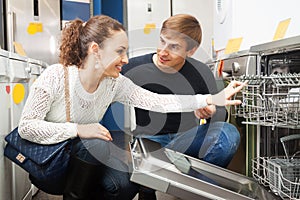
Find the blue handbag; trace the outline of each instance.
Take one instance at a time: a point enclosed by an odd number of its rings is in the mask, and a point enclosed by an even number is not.
[[[7,144],[4,150],[4,155],[8,158],[26,171],[31,175],[36,178],[40,180],[47,180],[56,179],[64,175],[68,165],[71,150],[70,145],[70,140],[65,141],[60,143],[49,145],[44,145],[35,143],[21,138],[18,132],[18,126],[10,134],[5,137]]]

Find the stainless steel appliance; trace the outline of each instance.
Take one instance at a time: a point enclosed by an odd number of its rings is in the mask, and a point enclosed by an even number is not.
[[[4,9],[3,15],[0,17],[4,19],[5,35],[6,33],[4,41],[5,45],[7,51],[15,52],[13,44],[15,42],[20,43],[28,57],[44,61],[49,64],[58,63],[58,38],[61,30],[60,7],[60,0],[54,0],[49,1],[45,0],[2,0],[1,2]]]
[[[125,10],[127,15],[124,20],[127,24],[128,35],[129,41],[129,57],[133,57],[152,52],[156,51],[157,44],[159,37],[159,29],[163,20],[171,16],[172,5],[170,1],[157,1],[135,0],[127,0]]]
[[[180,198],[189,200],[198,199],[249,199],[263,199],[267,200],[272,199],[279,199],[270,193],[251,178],[239,174],[210,164],[166,148],[162,148],[158,143],[145,139],[136,139],[133,143],[130,150],[131,152],[133,167],[131,181],[144,185]]]
[[[1,128],[1,141],[3,148],[5,144],[3,139],[6,134],[18,125],[19,120],[30,86],[47,64],[57,63],[58,59],[58,38],[61,30],[60,9],[60,5],[61,1],[57,0],[45,1],[47,0],[1,0],[0,11],[1,9],[0,22],[0,41],[1,48],[5,49],[2,58],[7,57],[7,62],[2,59],[1,66],[1,85],[1,95],[7,98],[1,99],[1,119],[2,123]],[[27,173],[3,157],[1,157],[0,168],[3,169],[0,173],[0,199],[9,199],[13,200],[28,199],[32,199],[32,186]],[[16,41],[24,50],[27,57],[20,56],[15,53],[18,46],[13,46]]]
[[[1,113],[0,117],[2,122],[1,129],[1,142],[3,148],[5,144],[3,138],[13,129],[18,125],[19,119],[28,94],[29,88],[32,83],[47,65],[46,63],[52,64],[58,62],[58,41],[61,28],[60,9],[61,0],[53,0],[49,1],[45,0],[0,0],[0,28],[0,47],[8,51],[3,51],[1,58],[0,73],[1,78],[0,89],[1,95],[6,98],[1,98]],[[21,200],[31,199],[34,190],[26,172],[3,157],[0,157],[0,173],[0,199]],[[25,53],[28,57],[24,57],[17,54],[17,47],[24,49]],[[14,42],[18,42],[19,46],[14,45]]]
[[[265,79],[261,82],[265,87],[259,94],[264,94],[264,99],[267,107],[264,110],[264,112],[275,111],[276,115],[271,116],[271,114],[262,120],[248,119],[249,122],[259,126],[260,138],[257,156],[277,156],[284,155],[283,147],[280,143],[279,138],[287,135],[291,135],[299,132],[300,125],[298,119],[294,121],[298,116],[300,112],[298,108],[300,106],[294,107],[299,102],[295,100],[299,92],[298,90],[299,86],[299,82],[298,82],[300,70],[300,36],[297,36],[289,38],[254,46],[250,50],[259,54],[259,79]],[[291,95],[295,95],[295,98],[288,99]],[[252,77],[251,79],[256,79],[256,77]],[[281,111],[285,111],[284,115]],[[289,103],[290,100],[294,102]]]
[[[19,200],[27,200],[31,199],[35,188],[32,186],[27,173],[22,169],[7,159],[3,155],[3,151],[5,144],[4,137],[18,125],[22,110],[25,104],[29,92],[29,88],[34,81],[47,66],[45,62],[21,56],[15,53],[2,50],[0,50],[0,93],[2,97],[0,101],[1,112],[0,115],[1,122],[0,133],[0,140],[1,144],[0,155],[0,199]]]
[[[5,43],[4,44],[5,39],[4,37],[5,35],[5,31],[4,22],[5,18],[4,20],[5,16],[1,13],[4,13],[4,7],[3,0],[0,0],[0,14],[1,12],[0,19],[0,48],[5,49],[5,45],[4,47]]]
[[[10,130],[10,89],[9,82],[8,63],[8,59],[9,53],[6,51],[0,49],[0,93],[2,97],[0,100],[0,118],[1,122],[0,131],[0,140],[1,144],[0,153],[0,199],[12,199],[12,186],[11,188],[12,180],[12,163],[5,158],[3,152],[5,144],[4,142],[4,138]]]
[[[258,74],[258,54],[252,52],[248,50],[244,50],[230,54],[226,54],[219,57],[216,62],[212,68],[214,75],[216,79],[219,90],[223,89],[227,84],[231,80],[237,79],[241,76]],[[240,133],[241,141],[238,149],[236,154],[227,168],[234,171],[246,175],[250,175],[251,169],[250,170],[253,149],[255,148],[255,135],[252,130],[252,126],[241,123],[246,120],[240,112],[239,107],[228,107],[228,112],[229,114],[228,121],[236,126]],[[240,97],[235,97],[241,99],[241,95]]]
[[[26,57],[21,56],[15,53],[4,51],[7,56],[7,60],[2,67],[6,69],[5,80],[5,91],[3,91],[4,95],[8,97],[8,102],[3,105],[7,109],[3,109],[5,114],[8,108],[8,115],[3,116],[3,121],[6,122],[8,128],[3,132],[3,138],[2,140],[4,148],[4,136],[8,134],[13,129],[18,126],[19,120],[28,95],[30,87],[32,84],[43,71],[47,67],[46,63],[41,61]],[[1,162],[0,168],[1,167],[5,168],[5,179],[1,180],[0,185],[8,191],[2,194],[6,197],[10,197],[3,199],[22,200],[30,200],[34,194],[37,190],[31,183],[28,177],[28,173],[4,157],[4,166]]]
[[[258,45],[251,47],[249,51],[259,54],[258,59],[258,73],[251,76],[247,75],[239,77],[242,80],[248,80],[248,86],[242,91],[244,104],[238,109],[245,119],[244,123],[253,127],[256,134],[256,147],[253,151],[253,160],[252,171],[254,176],[260,181],[267,185],[283,198],[296,199],[300,199],[300,183],[299,179],[300,169],[300,158],[295,156],[293,160],[288,160],[288,156],[299,154],[300,150],[300,139],[291,140],[282,145],[281,139],[287,137],[297,138],[295,134],[299,134],[300,122],[299,123],[300,109],[300,35],[293,37]],[[282,178],[278,179],[276,189],[270,184],[273,182],[270,178],[270,166],[273,166],[271,160],[283,158],[285,162],[281,162],[282,166],[277,163],[273,169],[272,174],[276,174]],[[294,174],[290,180],[286,178],[287,175]],[[290,164],[288,172],[286,169],[286,163]],[[281,170],[276,171],[277,167]],[[293,163],[298,162],[298,164]]]
[[[30,75],[28,69],[28,61],[27,63],[28,58],[19,55],[15,53],[9,52],[8,67],[9,76],[10,98],[10,131],[17,127],[19,122],[20,117],[28,95],[29,91],[28,83],[30,78]],[[32,195],[31,190],[31,183],[28,177],[28,173],[26,172],[18,166],[12,163],[12,172],[11,176],[12,180],[12,199],[15,200],[27,199],[31,199]]]
[[[28,94],[28,86],[29,78],[27,57],[23,57],[17,54],[7,51],[1,50],[0,63],[0,90],[2,98],[1,99],[1,112],[0,116],[1,122],[1,143],[2,145],[0,157],[0,168],[2,169],[0,172],[0,199],[23,200],[31,199],[32,195],[31,190],[31,183],[26,172],[22,169],[12,163],[2,155],[5,143],[4,138],[9,132],[15,128],[18,124],[23,107]]]

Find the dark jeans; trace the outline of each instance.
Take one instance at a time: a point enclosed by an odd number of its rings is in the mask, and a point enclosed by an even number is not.
[[[159,143],[164,147],[174,150],[205,161],[222,167],[226,167],[229,163],[233,157],[239,145],[240,139],[240,135],[238,131],[235,126],[226,122],[215,122],[208,124],[200,125],[188,131],[175,134],[170,134],[150,136],[139,136],[155,141]]]
[[[81,159],[91,163],[99,165],[99,169],[102,173],[102,177],[99,181],[99,190],[101,190],[108,195],[109,199],[123,199],[121,200],[132,199],[137,194],[138,190],[138,185],[130,181],[130,175],[128,167],[124,162],[117,158],[111,155],[110,148],[111,143],[100,139],[79,139],[78,137],[75,141],[71,152]],[[101,197],[98,198],[101,199]]]

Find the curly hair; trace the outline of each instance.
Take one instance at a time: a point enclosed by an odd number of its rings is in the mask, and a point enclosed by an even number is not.
[[[111,37],[114,31],[121,31],[121,30],[125,31],[125,29],[121,23],[114,19],[108,16],[104,15],[100,15],[98,16],[94,16],[90,18],[87,22],[83,22],[81,19],[77,19],[73,20],[66,24],[66,25],[62,32],[61,42],[60,49],[59,62],[65,66],[75,65],[79,68],[81,66],[83,61],[86,57],[88,52],[89,44],[93,42],[97,43],[101,49],[104,40]]]

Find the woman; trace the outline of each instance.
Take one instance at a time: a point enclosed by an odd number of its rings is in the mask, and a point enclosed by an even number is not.
[[[19,126],[19,133],[24,139],[43,144],[53,144],[69,139],[73,139],[71,164],[69,170],[73,172],[68,175],[66,188],[64,194],[64,199],[100,199],[100,197],[91,196],[96,189],[101,190],[106,199],[132,199],[137,192],[137,185],[129,181],[129,173],[123,173],[108,166],[122,165],[125,170],[126,166],[120,161],[110,156],[108,143],[113,140],[108,130],[98,123],[102,118],[107,108],[111,103],[116,101],[139,108],[160,112],[177,112],[192,111],[210,104],[219,105],[236,105],[242,103],[229,98],[240,90],[245,83],[234,82],[220,93],[216,95],[188,95],[184,96],[168,95],[159,95],[138,87],[128,79],[119,74],[123,65],[128,63],[127,51],[128,47],[128,40],[123,26],[117,21],[107,16],[93,16],[85,23],[77,19],[68,24],[63,31],[60,49],[60,63],[48,67],[33,85],[23,111]],[[69,86],[71,113],[71,122],[66,122],[65,108],[64,67],[67,67],[69,78]]]

